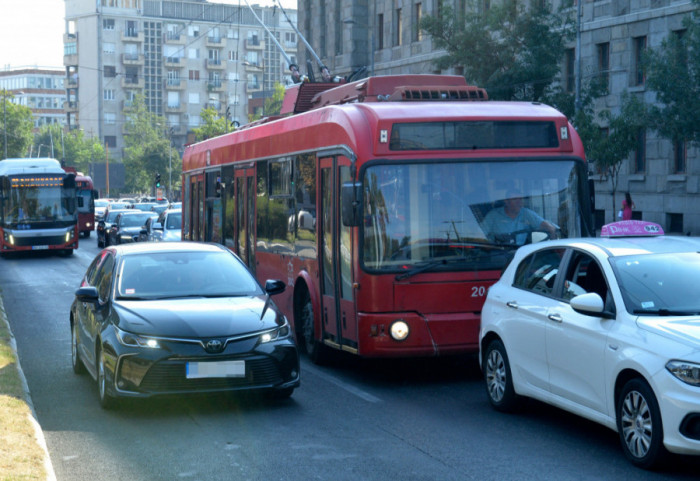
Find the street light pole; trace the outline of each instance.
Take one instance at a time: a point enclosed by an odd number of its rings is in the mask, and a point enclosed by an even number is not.
[[[8,155],[7,138],[7,129],[6,120],[7,122],[6,112],[7,90],[3,88],[3,120],[4,142],[4,159],[7,159]]]

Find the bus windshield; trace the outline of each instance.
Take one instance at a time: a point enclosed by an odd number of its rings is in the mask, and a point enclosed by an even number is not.
[[[40,179],[11,178],[11,185],[4,203],[3,219],[6,225],[37,223],[74,223],[76,218],[75,201],[75,188],[63,188],[63,178],[56,176],[46,176]]]
[[[554,237],[573,237],[582,235],[581,184],[585,179],[583,163],[568,159],[542,161],[535,159],[514,161],[426,162],[374,164],[366,169],[363,176],[362,257],[364,269],[372,271],[440,270],[464,269],[467,261],[471,269],[501,269],[507,261],[509,252],[521,245]]]

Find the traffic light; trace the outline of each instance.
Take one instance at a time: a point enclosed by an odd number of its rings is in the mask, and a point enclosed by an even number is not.
[[[155,184],[156,188],[160,188],[161,186],[161,177],[160,173],[156,173],[155,178]]]

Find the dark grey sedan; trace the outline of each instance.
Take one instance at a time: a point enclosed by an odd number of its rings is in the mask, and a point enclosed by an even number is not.
[[[288,321],[269,297],[284,292],[285,283],[270,279],[263,288],[240,260],[226,248],[214,244],[188,243],[138,243],[105,248],[91,263],[77,291],[70,312],[72,362],[75,373],[88,372],[97,381],[100,404],[111,408],[120,397],[146,397],[154,395],[246,390],[263,390],[276,397],[289,397],[300,382],[299,356]]]

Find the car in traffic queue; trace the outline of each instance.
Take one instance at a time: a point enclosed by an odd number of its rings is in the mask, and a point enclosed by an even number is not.
[[[149,242],[151,237],[156,229],[156,228],[160,228],[159,218],[155,216],[147,219],[145,223],[142,227],[137,238],[137,242]]]
[[[137,241],[141,230],[147,219],[151,217],[158,217],[155,213],[148,211],[140,211],[131,209],[127,211],[119,213],[114,221],[106,232],[106,245],[116,245],[135,242]]]
[[[641,221],[622,221],[603,226],[600,238],[575,238],[548,241],[519,248],[499,281],[490,288],[482,312],[480,335],[480,358],[489,400],[493,407],[503,412],[518,409],[523,397],[534,398],[599,423],[618,432],[624,454],[636,466],[649,469],[664,463],[668,453],[700,455],[700,272],[700,238],[665,236],[660,225]]]
[[[97,381],[99,400],[103,408],[113,407],[122,398],[139,398],[163,395],[248,390],[262,391],[278,398],[289,397],[300,383],[299,356],[289,323],[270,297],[285,290],[284,281],[268,280],[263,288],[239,258],[225,247],[213,244],[189,242],[185,243],[138,243],[104,248],[87,268],[70,310],[72,368],[79,374],[87,371]]]
[[[158,222],[148,235],[148,241],[156,242],[181,241],[182,237],[181,226],[182,228],[182,211],[168,209],[160,214],[158,218]]]
[[[99,222],[104,216],[106,210],[109,205],[110,201],[107,199],[94,199],[95,211],[95,222]]]
[[[110,228],[112,224],[120,213],[125,212],[129,212],[132,210],[126,209],[114,209],[106,211],[106,212],[101,220],[97,222],[96,228],[97,246],[101,248],[108,245],[108,233]]]

